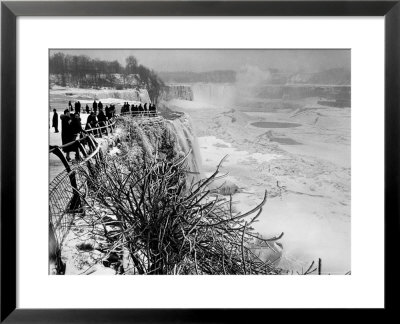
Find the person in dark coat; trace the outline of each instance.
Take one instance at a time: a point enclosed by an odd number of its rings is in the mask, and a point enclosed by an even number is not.
[[[87,133],[86,131],[82,129],[81,120],[79,113],[75,113],[70,125],[71,137],[73,137],[75,141],[81,133]],[[75,152],[75,160],[78,161],[80,160],[79,149],[78,145],[73,145],[73,149]]]
[[[97,111],[98,105],[95,99],[92,105],[93,110],[95,113],[96,115]]]
[[[81,105],[80,101],[78,101],[75,109],[75,113],[76,113],[80,114],[81,110]]]
[[[98,122],[95,113],[92,111],[89,116],[88,115],[87,122],[85,128],[85,130],[87,130],[98,127]],[[94,135],[97,135],[97,130],[94,130]]]
[[[95,128],[97,124],[97,120],[96,116],[94,112],[91,112],[87,119],[86,128],[86,129]],[[87,126],[90,125],[90,127]]]
[[[98,121],[100,126],[105,126],[105,122],[107,121],[107,118],[104,113],[103,109],[99,109],[99,112],[97,116]]]
[[[60,116],[61,122],[61,133],[62,145],[64,145],[73,141],[74,141],[73,134],[72,136],[71,129],[71,125],[70,127],[71,121],[70,113],[69,109],[66,109],[62,115]],[[64,153],[66,153],[66,157],[67,161],[71,161],[70,154],[70,153],[72,146],[68,146],[64,148],[63,149]]]
[[[99,109],[99,112],[97,116],[98,122],[100,127],[105,126],[106,126],[107,118],[103,111],[103,109]],[[102,132],[104,132],[104,129],[99,130]]]
[[[70,111],[74,110],[73,109],[71,101],[70,100],[68,104],[69,110]]]
[[[52,126],[53,127],[55,128],[55,133],[58,133],[59,132],[58,127],[58,115],[55,108],[54,110],[53,108],[53,113]]]
[[[87,103],[85,109],[87,114],[89,114],[90,110],[89,106],[88,105]]]
[[[114,117],[115,113],[115,106],[116,105],[112,104],[110,106],[110,111],[111,117]]]
[[[103,108],[103,105],[101,101],[99,101],[98,106],[99,110]]]
[[[155,106],[154,104],[150,104],[149,107],[149,111],[151,116],[155,116],[156,115]]]
[[[80,134],[81,132],[85,132],[86,133],[82,128],[81,123],[81,119],[79,113],[76,113],[75,111],[75,115],[74,113],[71,123],[71,132],[76,136]]]
[[[100,124],[100,122],[105,122],[107,119],[102,108],[101,109],[100,107],[99,112],[97,116],[97,118]]]
[[[107,107],[106,105],[106,114],[105,114],[108,120],[110,120],[112,117],[112,108],[110,104],[110,107]]]

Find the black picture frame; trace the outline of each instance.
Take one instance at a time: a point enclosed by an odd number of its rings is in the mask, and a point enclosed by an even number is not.
[[[394,263],[398,255],[399,219],[399,184],[400,176],[399,169],[400,145],[399,141],[400,117],[399,111],[400,95],[400,1],[211,1],[170,1],[106,1],[98,2],[86,1],[72,2],[48,1],[6,1],[1,3],[1,242],[1,322],[10,323],[91,323],[164,322],[187,323],[210,322],[233,322],[242,321],[246,317],[251,322],[261,318],[271,320],[276,311],[265,309],[252,310],[228,309],[201,310],[187,309],[24,309],[16,309],[16,190],[16,167],[17,163],[16,148],[16,42],[17,38],[16,19],[20,16],[385,16],[385,22],[385,196],[385,310],[396,310],[396,300],[394,292],[399,282]],[[366,315],[383,321],[382,312]],[[314,311],[315,320],[320,320],[322,315]]]

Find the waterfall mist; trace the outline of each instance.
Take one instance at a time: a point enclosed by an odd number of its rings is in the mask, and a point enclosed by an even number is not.
[[[271,78],[271,73],[254,66],[246,65],[241,68],[236,74],[236,79],[235,83],[194,83],[190,86],[193,92],[193,101],[214,105],[220,107],[234,107],[245,101],[257,96],[258,90],[261,86],[267,84]]]

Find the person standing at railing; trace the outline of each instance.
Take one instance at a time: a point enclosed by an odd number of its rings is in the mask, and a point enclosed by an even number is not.
[[[97,112],[98,104],[97,103],[95,99],[92,105],[93,110],[96,115]]]
[[[87,134],[87,132],[86,131],[82,129],[81,122],[80,114],[75,112],[74,116],[70,124],[71,138],[73,138],[72,142],[73,141],[75,141],[79,135],[83,133]],[[73,144],[71,149],[75,151],[75,160],[78,161],[80,160],[79,150],[79,146],[77,144]]]
[[[103,108],[103,105],[101,101],[99,101],[98,106],[99,110]]]
[[[113,104],[109,106],[112,108],[110,109],[111,117],[114,117],[115,113],[115,105]]]
[[[70,116],[70,112],[67,108],[61,116],[60,115],[61,123],[61,133],[62,145],[64,145],[74,140],[73,136],[71,132],[71,125],[70,125],[72,121]],[[71,147],[72,146],[68,146],[63,148],[64,153],[66,153],[66,157],[67,161],[71,161],[70,155]]]
[[[110,120],[112,117],[112,109],[110,104],[110,107],[107,107],[106,105],[106,114],[105,114],[108,120]]]
[[[89,114],[90,110],[89,106],[88,105],[87,103],[85,109],[87,114]]]
[[[68,104],[69,110],[70,111],[74,110],[73,109],[71,101],[70,100]]]
[[[142,105],[141,104],[140,102],[138,109],[138,111],[141,115],[142,114],[144,110]]]
[[[53,114],[54,112],[52,120],[52,127],[56,128],[55,129],[55,133],[56,133],[60,132],[58,130],[58,115],[55,108],[54,110],[53,108]]]
[[[92,111],[89,116],[88,115],[87,122],[85,128],[86,130],[90,130],[92,128],[96,128],[97,126],[97,119],[95,113]],[[94,131],[94,135],[97,135],[97,131],[95,129]]]
[[[149,108],[150,112],[151,117],[152,116],[156,116],[156,108],[155,104],[150,104]]]
[[[88,133],[82,128],[80,114],[75,112],[75,113],[73,116],[71,124],[72,129],[72,133],[77,136],[78,134],[79,136],[82,132],[84,133]]]
[[[106,126],[107,117],[106,116],[104,113],[102,108],[99,108],[99,112],[97,116],[97,117],[100,127],[105,126]],[[101,131],[103,131],[102,129]]]

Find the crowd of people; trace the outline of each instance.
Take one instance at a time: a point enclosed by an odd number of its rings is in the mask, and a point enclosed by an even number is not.
[[[134,115],[141,115],[156,116],[157,112],[155,104],[151,104],[144,103],[143,107],[142,104],[136,105],[131,104],[130,106],[128,102],[125,102],[121,109],[121,113],[127,113],[131,112]]]
[[[108,121],[112,119],[115,115],[115,105],[111,104],[110,105],[109,107],[107,104],[103,111],[103,105],[100,100],[98,104],[95,99],[92,105],[92,109],[90,109],[87,104],[86,107],[86,111],[89,115],[87,118],[87,120],[85,128],[86,130],[99,127],[106,126]]]
[[[61,134],[62,144],[64,145],[71,142],[74,142],[81,133],[86,133],[86,131],[82,128],[80,114],[78,111],[73,114],[70,113],[69,109],[65,109],[63,114],[60,116],[61,122]],[[78,161],[80,160],[79,149],[78,145],[73,144],[63,148],[64,153],[66,153],[66,157],[67,161],[71,161],[70,152],[75,152],[75,160]],[[56,114],[56,110],[54,108],[54,114]]]
[[[91,109],[88,104],[86,104],[85,109],[86,114],[91,114],[91,112],[94,112],[95,114],[96,115],[102,111],[108,119],[111,119],[115,114],[115,105],[111,103],[109,107],[107,104],[104,108],[102,101],[96,102],[96,100],[95,99],[92,105]],[[71,101],[69,101],[68,106],[70,113],[81,113],[81,105],[80,101],[75,102],[73,107]]]
[[[73,142],[83,133],[87,133],[89,129],[98,128],[103,126],[107,126],[109,120],[113,118],[115,114],[115,105],[106,106],[103,111],[103,105],[100,100],[98,104],[95,99],[91,110],[86,103],[85,111],[89,116],[87,117],[85,129],[82,128],[81,119],[81,104],[79,101],[75,102],[73,107],[70,100],[68,104],[68,107],[60,117],[61,123],[61,135],[62,145]],[[70,153],[75,151],[75,160],[80,161],[79,147],[75,144],[74,144],[63,147],[64,154],[65,152],[67,161],[71,161]],[[53,109],[52,127],[55,129],[55,133],[59,133],[58,124],[59,123],[57,110]],[[104,130],[100,129],[101,130],[94,130],[95,134]]]
[[[73,104],[69,100],[68,107],[60,117],[61,123],[61,133],[62,145],[75,141],[80,134],[86,133],[92,129],[95,135],[102,131],[107,131],[104,129],[97,129],[100,127],[107,126],[109,120],[111,120],[115,115],[115,105],[111,104],[104,107],[102,102],[94,100],[91,108],[86,103],[85,111],[88,116],[86,122],[85,129],[82,128],[81,119],[80,117],[82,104],[78,101]],[[157,113],[155,104],[147,104],[131,105],[126,101],[121,108],[121,113],[127,113],[131,112],[134,115],[138,115],[157,116]],[[75,160],[80,160],[79,149],[77,145],[70,145],[62,149],[66,154],[66,159],[71,162],[70,152],[75,152]],[[55,129],[55,133],[59,133],[58,126],[59,121],[56,109],[53,109],[52,127]]]

